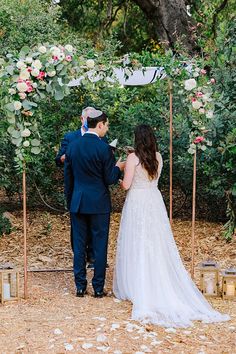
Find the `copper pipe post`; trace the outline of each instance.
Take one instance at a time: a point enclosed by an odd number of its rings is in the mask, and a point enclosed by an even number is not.
[[[23,164],[22,188],[23,194],[23,223],[24,243],[24,298],[26,299],[28,294],[27,283],[28,278],[27,275],[28,275],[27,272],[27,220],[26,201],[26,172],[25,161]]]
[[[173,178],[173,85],[172,81],[169,80],[168,82],[169,86],[169,115],[170,113],[169,126],[170,124],[169,131],[170,144],[169,148],[170,158],[169,175],[170,173],[169,180],[169,201],[170,199],[169,214],[170,223],[172,226],[173,202],[173,186],[172,182]]]
[[[194,269],[195,243],[195,219],[196,201],[196,167],[197,157],[197,153],[196,150],[194,154],[193,167],[193,183],[192,202],[192,227],[191,246],[191,276],[193,280],[194,278]]]

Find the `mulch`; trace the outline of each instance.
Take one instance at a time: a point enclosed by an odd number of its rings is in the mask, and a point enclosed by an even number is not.
[[[29,273],[28,287],[29,295],[27,300],[23,300],[23,248],[22,213],[18,211],[12,213],[12,219],[15,230],[10,234],[0,238],[0,264],[11,264],[17,266],[21,271],[20,288],[21,298],[19,302],[0,305],[0,353],[87,353],[92,354],[105,352],[114,354],[173,353],[209,354],[214,353],[236,353],[236,300],[224,300],[220,297],[209,300],[212,305],[221,312],[230,314],[232,319],[228,322],[215,324],[203,324],[195,321],[194,326],[186,329],[167,329],[151,325],[145,325],[130,320],[131,304],[127,301],[122,302],[115,299],[112,293],[112,277],[120,213],[112,214],[109,242],[109,268],[107,272],[106,288],[108,292],[108,297],[101,299],[93,299],[91,286],[92,270],[88,271],[89,286],[88,295],[83,298],[76,298],[72,272]],[[72,255],[70,247],[69,215],[65,214],[60,216],[40,211],[31,211],[28,215],[28,269],[45,269],[72,268]],[[234,237],[231,243],[226,243],[221,234],[222,224],[196,221],[196,266],[203,260],[212,259],[219,262],[221,270],[236,265],[236,238]],[[174,220],[173,231],[177,245],[186,268],[190,271],[191,259],[191,221]],[[199,271],[195,268],[195,281],[199,286]]]

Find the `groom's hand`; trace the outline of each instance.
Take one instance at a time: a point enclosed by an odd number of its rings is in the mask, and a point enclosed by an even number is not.
[[[121,161],[121,158],[119,158],[116,164],[117,168],[118,166],[120,170],[123,171],[125,167],[125,163],[127,163],[125,161]]]

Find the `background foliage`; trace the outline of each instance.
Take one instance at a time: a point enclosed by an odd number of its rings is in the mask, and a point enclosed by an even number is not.
[[[107,16],[109,1],[86,1],[80,2],[73,0],[61,1],[59,6],[52,6],[51,1],[27,0],[0,0],[0,56],[8,53],[19,51],[22,46],[27,45],[32,46],[41,43],[69,43],[77,47],[87,48],[92,58],[94,54],[93,48],[110,57],[132,51],[147,58],[147,66],[150,53],[163,55],[164,51],[159,45],[157,39],[152,36],[152,26],[138,7],[130,1],[113,1],[112,14]],[[60,102],[48,98],[40,104],[41,123],[40,132],[44,147],[44,152],[28,165],[28,198],[31,205],[41,205],[46,208],[45,203],[59,210],[64,211],[63,184],[63,171],[55,166],[54,159],[62,137],[67,131],[77,129],[82,108],[89,105],[100,107],[109,114],[111,125],[109,140],[118,138],[120,146],[132,145],[133,127],[139,123],[145,122],[153,126],[165,164],[161,184],[168,205],[167,193],[168,189],[168,152],[169,134],[168,127],[169,115],[168,86],[166,81],[159,81],[155,85],[144,87],[101,87],[86,89],[82,87],[74,89],[69,97]],[[236,165],[236,116],[234,102],[236,96],[235,87],[236,78],[235,69],[235,22],[232,15],[232,5],[230,1],[221,11],[217,12],[221,2],[191,1],[191,12],[199,25],[199,42],[206,65],[208,75],[216,79],[214,90],[216,105],[215,109],[216,113],[212,127],[213,145],[207,154],[199,153],[198,162],[197,198],[198,216],[213,220],[226,220],[225,238],[229,240],[235,227]],[[174,87],[174,160],[175,216],[189,217],[192,186],[192,158],[187,152],[188,138],[191,128],[186,118],[188,114],[187,108],[183,103],[180,87],[177,83]],[[0,110],[0,186],[6,193],[12,204],[21,205],[21,178],[16,173],[14,165],[14,152],[6,134],[6,123]],[[4,94],[0,87],[0,97]]]

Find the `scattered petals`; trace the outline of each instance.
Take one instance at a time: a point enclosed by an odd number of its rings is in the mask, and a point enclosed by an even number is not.
[[[68,343],[64,343],[64,348],[65,346],[66,351],[70,351],[74,349],[73,345],[72,345]]]
[[[93,347],[93,344],[91,343],[83,343],[82,348],[85,349],[89,349]]]

